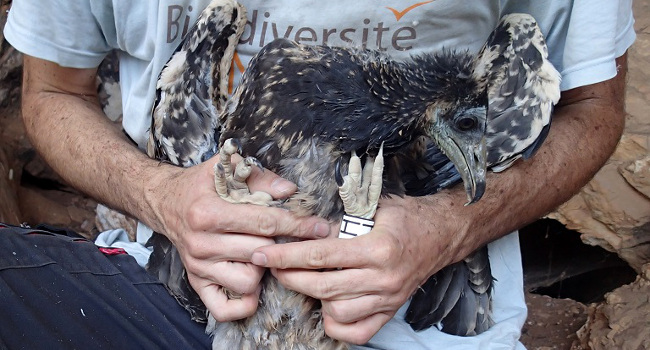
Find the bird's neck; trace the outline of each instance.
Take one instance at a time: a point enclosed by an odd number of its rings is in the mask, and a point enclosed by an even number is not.
[[[472,80],[472,61],[469,55],[446,52],[438,55],[428,55],[414,58],[410,61],[404,62],[391,61],[384,64],[382,69],[370,69],[372,92],[382,99],[391,99],[390,103],[403,113],[415,113],[420,115],[431,105],[447,97],[465,93],[465,89],[471,86],[467,82]]]

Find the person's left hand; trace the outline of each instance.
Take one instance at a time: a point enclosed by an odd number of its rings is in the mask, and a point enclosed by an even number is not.
[[[440,220],[444,206],[440,203],[426,203],[434,198],[397,197],[382,200],[375,219],[375,226],[369,234],[351,239],[335,239],[313,240],[261,247],[253,254],[252,262],[260,266],[269,267],[276,278],[288,288],[321,300],[325,331],[330,337],[355,344],[364,344],[385,324],[392,318],[397,311],[426,279],[440,268],[449,264],[454,255],[447,249],[449,236],[455,232],[454,223],[449,220]]]

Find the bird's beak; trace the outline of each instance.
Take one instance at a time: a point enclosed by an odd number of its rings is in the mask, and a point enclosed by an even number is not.
[[[453,163],[460,174],[463,181],[468,200],[467,205],[477,202],[483,195],[485,191],[486,183],[487,161],[486,142],[484,134],[478,133],[460,133],[452,131],[447,127],[439,125],[442,128],[433,133],[433,137],[435,142],[441,150]]]
[[[474,144],[457,140],[451,137],[451,148],[445,151],[447,155],[455,165],[460,174],[463,181],[468,200],[467,205],[477,202],[484,195],[486,184],[486,142],[483,136],[478,143]]]

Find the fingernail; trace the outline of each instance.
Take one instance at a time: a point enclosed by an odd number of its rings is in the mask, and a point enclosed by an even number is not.
[[[314,232],[315,236],[323,238],[329,236],[330,232],[330,226],[326,224],[322,223],[317,223],[314,228]]]
[[[295,184],[285,179],[281,178],[277,178],[271,183],[271,187],[280,194],[289,194],[295,192],[296,188]]]
[[[255,265],[264,267],[267,263],[267,258],[264,253],[257,252],[252,253],[251,262]]]

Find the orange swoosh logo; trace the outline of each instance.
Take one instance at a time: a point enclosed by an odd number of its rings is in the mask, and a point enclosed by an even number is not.
[[[234,87],[234,82],[235,68],[239,70],[239,71],[243,73],[245,69],[245,68],[239,57],[237,52],[235,52],[234,55],[232,65],[229,73],[228,92],[229,95],[232,94]]]
[[[407,13],[415,8],[432,2],[436,0],[429,0],[431,1],[426,1],[417,3],[408,7],[405,9],[401,11],[399,11],[395,9],[390,7],[385,7],[388,9],[395,15],[397,21],[398,21]]]

